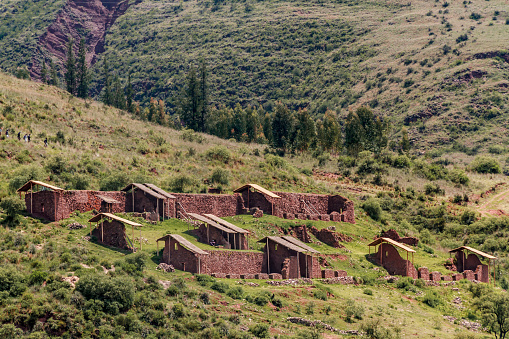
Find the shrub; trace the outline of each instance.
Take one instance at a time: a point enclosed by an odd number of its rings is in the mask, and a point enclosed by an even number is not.
[[[209,149],[208,149],[205,155],[208,160],[215,160],[228,164],[232,159],[231,155],[227,148],[223,146],[215,146]]]
[[[407,168],[411,166],[411,160],[405,155],[401,155],[397,157],[396,158],[394,161],[393,166],[397,168]]]
[[[27,182],[30,180],[40,180],[46,176],[43,169],[39,165],[31,164],[33,165],[24,166],[20,167],[14,174],[12,178],[9,182],[9,191],[14,192]]]
[[[497,160],[489,156],[477,156],[471,164],[471,169],[476,172],[481,173],[491,173],[496,174],[501,172],[501,168],[500,165]]]
[[[190,129],[184,129],[182,132],[181,137],[183,140],[191,142],[196,142],[201,143],[205,140],[203,136],[197,133]]]
[[[256,325],[249,328],[249,332],[251,332],[255,337],[260,338],[267,338],[269,335],[269,326],[266,324],[256,324]]]
[[[399,334],[401,330],[398,328],[394,328],[392,329],[384,325],[385,321],[380,319],[370,319],[361,324],[360,330],[364,332],[368,338],[385,339],[394,339],[399,338]]]
[[[365,310],[363,306],[358,304],[353,300],[347,300],[345,309],[346,319],[347,322],[351,322],[353,317],[354,318],[360,320],[362,319]]]
[[[274,306],[278,308],[282,308],[284,305],[283,301],[282,300],[278,298],[275,298],[271,301]]]
[[[202,286],[205,286],[215,281],[215,279],[209,275],[205,274],[197,274],[199,275],[195,275],[195,278],[198,283]]]
[[[15,269],[11,267],[4,268],[0,268],[0,293],[5,291],[10,293],[10,295],[15,297],[21,295],[26,289],[25,281],[26,281],[25,277],[20,272]]]
[[[469,179],[467,175],[466,175],[464,171],[457,169],[455,169],[449,172],[449,180],[450,180],[454,183],[460,184],[462,185],[466,185],[469,183]]]
[[[381,219],[380,218],[382,214],[382,209],[379,204],[378,200],[377,200],[373,198],[369,198],[362,206],[362,207],[371,218],[377,221]]]
[[[137,275],[142,273],[144,268],[146,267],[146,264],[148,260],[148,256],[146,253],[140,252],[139,253],[133,254],[126,256],[124,261],[121,265],[123,270],[124,270],[130,274],[134,274]]]
[[[430,196],[439,195],[443,195],[445,194],[445,190],[441,189],[441,187],[437,184],[436,184],[429,183],[425,185],[425,194]]]
[[[79,190],[84,190],[88,189],[90,185],[90,181],[88,177],[82,174],[74,174],[71,179],[71,183],[72,189]]]
[[[190,186],[194,186],[195,184],[195,180],[189,176],[185,174],[181,174],[171,179],[169,185],[170,189],[172,192],[181,193],[185,192]]]
[[[396,286],[397,288],[407,290],[411,290],[413,287],[413,279],[410,277],[403,277],[397,281]]]
[[[32,285],[39,285],[43,283],[46,279],[48,275],[48,273],[46,272],[36,270],[31,273],[28,279],[29,284]]]
[[[229,173],[227,170],[220,168],[218,168],[214,170],[211,177],[211,182],[223,185],[228,185],[229,183]]]
[[[470,16],[468,17],[473,20],[478,20],[482,18],[482,16],[478,13],[472,12]]]
[[[20,219],[20,215],[25,209],[25,203],[20,199],[16,196],[9,196],[4,198],[0,202],[0,208],[5,212],[6,216],[2,222],[2,224],[7,225],[11,225],[11,226],[19,224]]]
[[[127,186],[130,180],[126,173],[124,172],[119,171],[119,172],[112,173],[100,181],[100,190],[103,191],[118,191],[123,188]]]
[[[176,318],[180,318],[184,316],[185,314],[185,309],[183,304],[179,303],[172,305],[172,312],[174,317]]]
[[[367,295],[371,296],[373,295],[373,291],[370,289],[367,288],[363,290],[363,293]]]
[[[440,297],[436,291],[428,291],[423,298],[422,301],[429,306],[434,308],[442,304],[442,301]]]
[[[102,275],[84,275],[76,284],[76,291],[80,292],[87,300],[98,300],[104,302],[104,310],[111,313],[115,313],[114,310],[124,311],[128,309],[133,305],[135,292],[134,286],[131,280],[126,277],[113,277]]]
[[[227,292],[227,295],[232,298],[235,299],[242,299],[244,295],[244,290],[242,289],[243,288],[239,286],[237,287],[230,288]]]
[[[326,301],[327,299],[327,292],[322,290],[316,290],[313,292],[313,296],[314,298]]]
[[[477,219],[477,215],[475,211],[470,211],[466,210],[468,211],[464,211],[460,218],[460,220],[461,224],[466,225],[470,225],[474,223]]]
[[[268,295],[262,293],[254,298],[253,303],[254,303],[259,306],[264,306],[268,303],[270,298],[269,297]]]
[[[210,299],[209,294],[204,292],[200,296],[200,300],[206,305],[210,304]]]
[[[220,293],[225,293],[228,291],[229,287],[229,285],[223,282],[215,282],[211,285],[211,289],[215,290]]]

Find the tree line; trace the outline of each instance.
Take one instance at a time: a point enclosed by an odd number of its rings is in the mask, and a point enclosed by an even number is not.
[[[282,152],[302,152],[314,149],[335,153],[345,150],[349,154],[355,155],[364,150],[368,150],[378,154],[387,144],[388,123],[373,114],[370,109],[363,107],[349,113],[342,125],[334,111],[327,110],[322,119],[315,121],[306,109],[291,110],[282,103],[278,103],[272,112],[267,112],[260,106],[243,108],[238,104],[234,108],[222,106],[216,107],[208,103],[208,76],[206,64],[202,59],[198,67],[191,65],[189,69],[178,105],[173,115],[168,114],[163,100],[151,98],[147,107],[143,108],[134,100],[134,91],[130,74],[127,75],[127,83],[123,86],[118,74],[113,75],[106,57],[102,66],[103,87],[100,96],[103,103],[129,112],[141,119],[179,129],[183,127],[197,131],[211,134],[226,139],[233,138],[238,141],[270,144],[274,148]],[[65,80],[67,92],[82,98],[88,98],[90,78],[87,70],[85,40],[81,38],[76,59],[73,47],[74,41],[70,39],[67,47]],[[58,77],[56,69],[52,61],[48,70],[44,61],[41,74],[43,82],[58,86]]]

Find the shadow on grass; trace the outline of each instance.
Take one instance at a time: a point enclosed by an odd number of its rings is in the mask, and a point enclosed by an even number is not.
[[[91,239],[89,242],[99,246],[103,248],[108,250],[113,251],[127,255],[135,252],[132,251],[123,249],[112,246],[107,245],[98,241],[94,239]]]

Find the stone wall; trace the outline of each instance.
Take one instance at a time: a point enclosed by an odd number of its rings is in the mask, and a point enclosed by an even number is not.
[[[274,242],[270,241],[268,243],[269,247],[268,252],[270,267],[269,273],[282,273],[283,266],[286,259],[289,259],[288,264],[288,278],[300,278],[301,276],[300,269],[297,257],[297,252],[296,252]],[[264,251],[267,252],[267,249]]]
[[[101,199],[96,196],[100,195],[112,198],[120,202],[119,204],[112,204],[112,213],[120,213],[125,211],[125,196],[124,192],[107,192],[83,190],[75,190],[71,191],[58,192],[50,191],[41,191],[33,193],[33,202],[31,202],[32,193],[25,194],[25,201],[29,214],[31,210],[29,206],[32,206],[32,216],[52,221],[56,221],[68,218],[75,211],[85,212],[93,210],[101,211],[104,206]]]
[[[92,235],[96,237],[98,242],[106,245],[115,247],[123,249],[129,249],[130,247],[126,239],[125,235],[125,228],[124,224],[114,220],[110,222],[105,220],[101,228],[101,223],[99,223],[97,227],[92,230]]]
[[[148,194],[141,190],[134,188],[134,202],[133,199],[133,193],[132,191],[126,194],[125,212],[136,212],[141,213],[146,212],[149,220],[155,221],[162,220],[163,216],[168,218],[168,208],[167,204],[170,204],[170,213],[172,213],[174,209],[174,203],[173,199],[158,199],[149,194]],[[171,217],[175,214],[171,214],[169,216]]]
[[[382,265],[391,275],[395,275],[408,276],[417,279],[418,275],[417,271],[411,262],[402,258],[396,248],[391,245],[392,244],[382,243],[377,251],[375,259],[379,262],[381,257],[382,261]]]
[[[484,265],[480,260],[476,254],[470,253],[466,258],[463,251],[459,251],[455,253],[457,271],[461,273],[464,272],[469,271],[466,275],[464,274],[465,279],[469,279],[470,280],[474,279],[482,282],[489,283],[489,278],[488,265]],[[469,273],[473,271],[473,274]]]
[[[251,252],[229,251],[214,250],[212,251],[208,251],[209,255],[201,255],[201,272],[208,274],[216,273],[233,274],[246,274],[267,273],[267,260],[264,252]]]
[[[241,213],[243,208],[243,202],[239,194],[228,195],[208,194],[194,194],[170,193],[176,197],[176,210],[177,214],[181,209],[178,204],[179,203],[182,205],[187,213],[208,214],[213,214],[220,217],[233,216]]]
[[[166,252],[167,258],[165,262],[166,263],[174,266],[174,268],[180,270],[194,273],[198,273],[198,262],[200,257],[204,257],[206,255],[199,255],[194,253],[182,246],[175,240],[173,238],[169,238],[164,249],[169,248],[169,251]],[[165,254],[163,251],[163,258],[165,258]]]

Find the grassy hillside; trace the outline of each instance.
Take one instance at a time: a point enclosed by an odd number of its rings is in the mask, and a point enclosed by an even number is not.
[[[24,334],[32,338],[65,336],[82,337],[167,337],[240,338],[263,337],[266,330],[271,337],[340,338],[342,334],[290,323],[287,317],[298,317],[322,321],[340,330],[385,329],[394,337],[481,338],[489,335],[467,331],[465,320],[480,322],[483,314],[474,307],[475,297],[489,291],[464,281],[453,286],[429,287],[419,282],[388,283],[378,278],[388,273],[367,259],[367,244],[384,229],[395,228],[403,235],[415,236],[421,239],[414,260],[417,265],[448,274],[443,264],[448,256],[447,250],[464,243],[498,255],[497,290],[507,287],[507,245],[509,220],[505,218],[465,218],[471,210],[504,208],[502,197],[507,193],[506,185],[499,186],[494,194],[481,199],[480,194],[504,179],[503,175],[466,172],[468,184],[454,183],[453,167],[421,159],[408,159],[408,165],[396,167],[407,156],[387,153],[385,161],[364,155],[345,167],[345,158],[331,158],[321,163],[310,154],[281,158],[264,152],[262,145],[237,143],[187,131],[177,131],[134,119],[122,112],[92,101],[87,102],[71,97],[65,91],[0,74],[0,124],[3,129],[0,147],[1,198],[32,176],[68,188],[110,189],[131,181],[152,182],[168,190],[201,191],[207,187],[215,169],[228,178],[228,183],[219,184],[228,192],[247,182],[255,182],[272,189],[302,192],[338,193],[353,198],[356,210],[356,224],[278,219],[269,215],[257,220],[250,216],[235,216],[227,220],[251,231],[250,242],[253,250],[262,250],[255,240],[290,231],[295,224],[321,228],[332,226],[354,240],[343,243],[344,249],[335,249],[312,238],[311,246],[323,253],[327,267],[345,270],[356,279],[357,285],[328,285],[319,281],[290,287],[275,287],[258,280],[241,282],[201,277],[182,272],[164,273],[154,270],[159,262],[155,240],[167,233],[178,233],[196,243],[196,239],[185,223],[174,219],[151,225],[129,215],[124,216],[142,223],[143,250],[133,254],[105,247],[86,239],[89,229],[71,230],[66,226],[75,221],[87,226],[91,213],[75,213],[67,220],[51,223],[24,216],[13,224],[1,211],[0,272],[0,332],[4,337]],[[469,204],[449,202],[459,193],[478,197]],[[60,280],[78,276],[82,282],[74,289]],[[33,134],[31,143],[18,142],[17,131]],[[382,184],[367,169],[381,165]],[[5,128],[11,129],[10,138],[5,138]],[[47,149],[42,142],[47,136],[49,143]],[[455,317],[456,321],[446,320],[443,316]],[[210,249],[209,245],[197,244],[204,249]],[[105,273],[112,265],[116,271]]]

